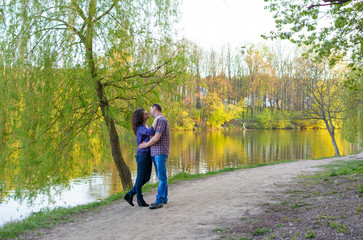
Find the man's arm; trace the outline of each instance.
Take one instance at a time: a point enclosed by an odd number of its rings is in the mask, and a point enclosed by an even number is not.
[[[146,148],[153,145],[158,142],[162,134],[163,133],[157,132],[156,132],[154,136],[148,141],[150,142],[142,142],[139,146],[140,149],[145,148]]]

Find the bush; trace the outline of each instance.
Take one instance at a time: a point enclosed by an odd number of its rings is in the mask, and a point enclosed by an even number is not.
[[[288,115],[277,112],[272,111],[268,108],[266,108],[262,113],[257,115],[255,121],[256,119],[256,124],[258,128],[267,129],[281,129],[289,128],[293,127],[289,119]]]

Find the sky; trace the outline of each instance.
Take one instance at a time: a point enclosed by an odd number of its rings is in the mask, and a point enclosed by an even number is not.
[[[201,47],[207,50],[212,48],[217,50],[229,44],[233,48],[241,45],[244,43],[263,43],[267,41],[261,38],[261,34],[267,34],[274,29],[274,21],[272,15],[269,11],[264,9],[265,3],[263,0],[183,0],[181,8],[181,35],[190,40],[196,43]]]

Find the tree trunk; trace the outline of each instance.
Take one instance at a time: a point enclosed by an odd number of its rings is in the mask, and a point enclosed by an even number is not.
[[[108,111],[110,107],[107,97],[105,96],[104,87],[99,79],[94,60],[93,55],[93,21],[89,21],[89,25],[87,26],[86,33],[84,40],[84,44],[86,49],[86,58],[91,77],[96,86],[96,90],[99,103],[109,134],[110,141],[111,145],[111,149],[114,162],[119,172],[119,174],[123,188],[124,189],[132,188],[132,180],[130,170],[123,158],[121,150],[118,136],[114,121],[114,119],[108,116]],[[93,19],[95,14],[95,1],[91,1],[90,6],[89,19]]]
[[[254,120],[254,111],[255,103],[254,94],[251,94],[251,122],[250,120],[251,124],[252,124]]]
[[[118,134],[115,126],[114,119],[107,116],[107,108],[109,108],[108,102],[104,95],[102,83],[98,83],[98,87],[97,90],[98,96],[100,103],[101,110],[108,129],[111,147],[111,150],[114,162],[118,170],[120,178],[122,183],[123,189],[131,189],[133,185],[130,170],[124,160],[121,150]]]
[[[111,117],[109,125],[109,134],[111,146],[111,149],[114,162],[118,170],[120,178],[122,183],[123,189],[130,189],[133,187],[131,175],[130,170],[126,163],[125,162],[121,151],[119,139],[116,128],[114,122],[114,121]]]
[[[250,123],[252,124],[254,120],[254,109],[251,105],[251,118]]]
[[[340,154],[335,138],[335,129],[333,125],[331,126],[330,126],[328,121],[326,120],[324,120],[328,131],[330,135],[332,143],[334,147],[335,152],[335,156],[340,156]]]
[[[201,101],[200,96],[201,92],[200,85],[200,80],[199,69],[199,65],[197,65],[196,81],[196,94],[197,92],[196,97],[196,109],[201,109]]]
[[[245,118],[248,118],[249,107],[247,103],[246,113]]]
[[[100,103],[100,107],[105,121],[108,129],[111,147],[111,150],[114,162],[118,170],[120,178],[122,183],[123,189],[131,189],[133,185],[132,184],[132,180],[130,170],[125,162],[121,151],[119,139],[113,118],[110,118],[107,114],[109,106],[107,99],[104,95],[104,91],[103,86],[99,81],[97,86],[97,92]]]

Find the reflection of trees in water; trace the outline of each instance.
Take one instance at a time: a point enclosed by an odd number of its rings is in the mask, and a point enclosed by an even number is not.
[[[334,150],[330,142],[330,136],[326,131],[300,130],[256,130],[252,131],[189,131],[171,132],[171,149],[168,161],[168,177],[181,172],[194,173],[200,173],[217,170],[223,168],[274,162],[284,160],[310,158],[319,158],[329,156],[334,156]],[[122,190],[122,186],[110,152],[106,142],[95,140],[100,138],[91,138],[90,141],[75,143],[69,156],[73,159],[59,174],[64,180],[68,180],[90,176],[94,173],[99,177],[103,178],[103,184],[108,186],[106,190],[111,194]],[[136,163],[135,158],[137,147],[135,137],[131,132],[125,132],[120,137],[121,145],[125,160],[132,171],[133,181],[136,177]],[[3,174],[0,180],[1,198],[5,199],[6,193],[15,187],[8,174]],[[357,145],[352,145],[341,139],[338,134],[337,143],[343,154],[349,154],[359,149]],[[23,174],[31,174],[32,163],[26,168],[22,168]],[[58,186],[61,191],[62,184],[52,181],[47,187]],[[34,192],[45,186],[38,183],[32,186]],[[152,178],[153,183],[157,181],[154,172]],[[88,147],[90,151],[83,150]],[[27,183],[29,187],[33,183]]]
[[[217,170],[224,168],[275,162],[283,160],[314,158],[319,158],[329,156],[334,156],[334,150],[331,146],[330,142],[330,138],[326,131],[306,130],[301,131],[291,130],[265,130],[243,131],[212,131],[201,130],[197,131],[176,131],[171,133],[171,148],[170,155],[168,159],[168,177],[181,172],[194,173],[200,173]],[[344,154],[348,154],[358,149],[350,144],[338,138],[339,147],[343,150]],[[132,155],[132,161],[135,162],[133,156],[136,152],[136,143],[135,146],[129,148],[134,150],[130,156],[124,158],[128,160]],[[136,164],[128,163],[131,169],[136,172]],[[130,143],[129,139],[124,143]],[[125,148],[131,144],[122,146]],[[126,153],[128,151],[122,150]]]
[[[30,202],[36,198],[38,194],[47,195],[50,199],[54,196],[68,188],[70,180],[89,176],[101,164],[103,157],[100,150],[102,146],[101,140],[94,141],[97,137],[90,132],[88,138],[77,137],[74,141],[69,143],[67,147],[68,152],[58,157],[60,158],[50,158],[49,160],[44,152],[44,148],[51,148],[55,147],[53,142],[49,141],[43,144],[36,144],[29,147],[24,151],[15,152],[11,155],[7,155],[0,168],[0,188],[1,200],[4,200],[12,192],[11,196],[16,199],[26,199]],[[14,148],[21,146],[26,145],[28,141],[32,142],[32,139],[22,139],[14,141]]]
[[[311,131],[307,130],[303,131],[287,130],[267,130],[257,131],[209,131],[187,132],[173,132],[172,137],[172,149],[169,158],[169,165],[170,171],[196,173],[215,170],[227,167],[233,167],[245,165],[253,165],[263,163],[269,163],[283,160],[311,158],[317,158],[334,155],[334,150],[330,145],[330,137],[323,131]],[[346,155],[353,151],[354,147],[346,142],[339,139],[340,148],[344,149]]]

